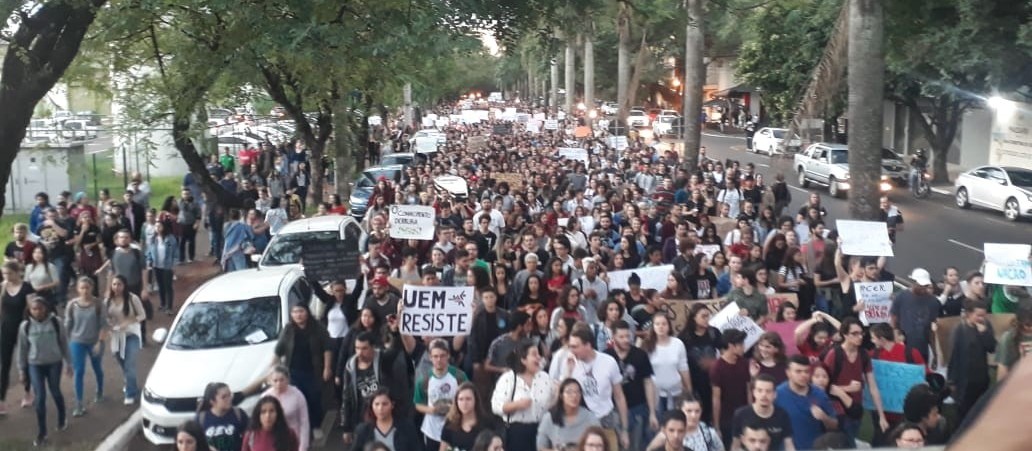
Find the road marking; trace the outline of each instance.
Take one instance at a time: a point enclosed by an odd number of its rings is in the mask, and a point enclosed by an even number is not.
[[[718,134],[706,133],[701,133],[702,137],[703,136],[718,138],[737,139],[735,140],[744,139],[744,137],[735,136]]]
[[[967,249],[971,250],[980,254],[983,253],[983,250],[979,248],[969,245],[953,239],[948,239],[947,241],[954,244]]]
[[[769,168],[770,166],[766,164],[761,163],[757,163],[756,166],[764,168]]]
[[[796,190],[803,193],[807,193],[808,195],[809,191],[806,189],[790,185],[787,186],[790,188]]]

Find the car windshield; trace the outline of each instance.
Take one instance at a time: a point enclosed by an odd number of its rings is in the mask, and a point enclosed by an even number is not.
[[[1024,187],[1032,187],[1032,171],[1028,171],[1020,170],[1008,169],[1007,173],[1013,185]]]
[[[262,266],[273,266],[297,264],[301,260],[302,245],[302,241],[333,241],[339,239],[339,232],[335,230],[331,231],[314,231],[284,234],[277,234],[269,244],[263,258]]]
[[[786,131],[777,129],[772,129],[773,136],[778,139],[783,139],[785,135]]]
[[[830,164],[848,164],[848,160],[847,151],[843,149],[834,149],[830,151]]]
[[[891,150],[882,148],[882,159],[893,160],[901,160],[901,159],[898,154],[897,154]]]
[[[403,165],[407,164],[412,161],[413,157],[409,155],[400,156],[392,155],[388,155],[383,157],[381,164],[399,164]]]
[[[394,180],[396,175],[400,173],[400,170],[390,169],[374,169],[363,172],[364,177],[369,179],[373,181],[374,183],[379,180],[380,177],[385,177],[389,180]]]
[[[259,344],[277,339],[280,331],[281,301],[279,297],[272,296],[225,302],[200,302],[187,304],[168,340],[168,348],[185,350],[221,348]]]

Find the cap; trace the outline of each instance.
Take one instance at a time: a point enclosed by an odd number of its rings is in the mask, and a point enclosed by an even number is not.
[[[375,277],[372,282],[373,287],[374,286],[382,286],[384,287],[389,286],[389,281],[387,277],[385,276],[381,275],[376,277]]]
[[[916,268],[911,272],[910,278],[914,280],[918,285],[925,286],[932,285],[929,272],[922,268]]]

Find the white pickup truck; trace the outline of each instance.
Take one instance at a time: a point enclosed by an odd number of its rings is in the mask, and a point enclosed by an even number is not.
[[[793,165],[797,172],[799,185],[805,189],[811,183],[816,183],[827,186],[830,194],[834,197],[842,197],[850,188],[850,179],[848,163],[848,146],[843,144],[817,143],[809,146],[802,152],[795,155]],[[883,170],[879,187],[881,192],[890,192],[893,186],[892,181],[899,179],[905,180],[905,170],[901,160],[894,152],[883,150],[882,166]]]

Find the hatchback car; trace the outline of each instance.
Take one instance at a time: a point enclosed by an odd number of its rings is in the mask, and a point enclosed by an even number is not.
[[[153,339],[163,345],[145,383],[141,405],[143,434],[151,443],[162,445],[174,443],[177,427],[185,421],[193,418],[206,385],[214,381],[226,383],[234,395],[234,404],[250,413],[258,399],[258,395],[244,396],[245,388],[256,388],[268,372],[280,332],[289,319],[290,305],[310,302],[312,291],[300,268],[281,268],[264,270],[252,269],[227,273],[207,282],[191,294],[168,330],[154,330]]]
[[[396,182],[400,182],[405,167],[401,165],[382,165],[367,168],[357,179],[352,186],[352,192],[349,199],[350,213],[357,218],[362,218],[365,214],[368,207],[368,202],[374,190],[376,183],[382,177],[392,180]]]
[[[633,109],[629,111],[627,119],[627,125],[630,127],[639,127],[641,128],[650,126],[651,122],[649,117],[644,110],[638,109]]]
[[[364,233],[358,222],[352,216],[344,215],[328,215],[324,216],[301,219],[287,223],[272,239],[261,256],[257,256],[259,268],[263,269],[286,266],[299,266],[302,254],[302,242],[309,241],[330,241],[339,240],[352,241],[356,251],[364,237]]]
[[[778,128],[766,127],[760,129],[754,134],[752,144],[752,151],[756,153],[765,153],[771,156],[780,153],[779,148],[788,132],[788,129]],[[801,145],[800,136],[796,136],[788,142],[786,146],[789,152],[798,152]]]
[[[1003,212],[1004,216],[1009,220],[1014,221],[1026,216],[1032,216],[1032,170],[1014,167],[994,166],[981,166],[960,174],[955,181],[955,195],[956,205],[961,208],[967,208],[974,205]]]

